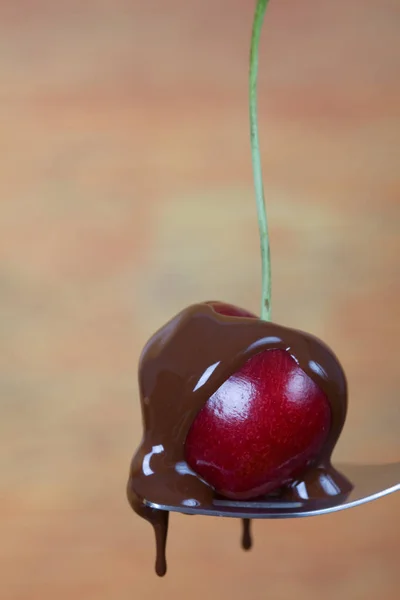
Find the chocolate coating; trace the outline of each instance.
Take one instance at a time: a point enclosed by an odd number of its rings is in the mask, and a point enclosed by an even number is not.
[[[283,349],[290,353],[301,368],[325,393],[331,407],[331,428],[322,451],[305,473],[301,480],[282,490],[282,497],[299,498],[305,486],[309,497],[320,498],[326,494],[322,479],[330,478],[339,493],[347,493],[351,485],[330,466],[331,455],[343,427],[347,410],[347,385],[344,372],[335,355],[323,342],[308,334],[254,318],[225,316],[204,303],[187,307],[153,335],[142,352],[139,367],[139,382],[144,431],[142,441],[132,461],[128,486],[128,498],[134,510],[153,524],[157,540],[157,574],[165,574],[165,545],[168,520],[158,514],[168,512],[146,507],[146,501],[162,505],[188,507],[208,505],[217,497],[213,489],[189,468],[184,457],[184,445],[189,430],[197,414],[216,390],[253,355],[272,349]],[[250,523],[244,523],[243,547],[250,547]]]

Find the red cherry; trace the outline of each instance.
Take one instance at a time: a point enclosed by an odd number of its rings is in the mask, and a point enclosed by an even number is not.
[[[190,429],[185,444],[186,460],[191,468],[220,494],[233,499],[246,499],[268,493],[290,482],[304,470],[319,454],[329,433],[331,421],[331,410],[327,397],[317,385],[298,365],[292,356],[284,350],[277,349],[262,352],[252,357],[212,395],[197,416]],[[219,313],[234,316],[255,316],[248,312],[228,304],[216,302],[208,302]]]

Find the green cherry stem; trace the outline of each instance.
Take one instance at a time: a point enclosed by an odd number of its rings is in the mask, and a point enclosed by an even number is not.
[[[251,151],[259,230],[260,240],[262,274],[261,319],[268,321],[271,317],[271,272],[270,249],[266,209],[265,205],[259,142],[257,110],[257,87],[258,65],[258,54],[259,44],[262,26],[265,13],[269,0],[258,0],[256,7],[253,24],[250,55],[249,92],[250,126]]]

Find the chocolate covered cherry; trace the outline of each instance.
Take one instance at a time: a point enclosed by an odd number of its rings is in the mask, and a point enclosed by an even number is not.
[[[257,0],[251,42],[249,82],[250,134],[260,240],[262,270],[260,318],[243,309],[220,302],[199,303],[183,310],[157,331],[147,343],[141,355],[139,367],[139,383],[144,432],[141,442],[131,462],[127,493],[132,508],[154,526],[157,547],[156,572],[163,576],[167,570],[165,554],[169,511],[235,516],[237,506],[254,507],[254,498],[275,491],[277,503],[293,502],[297,505],[316,498],[332,502],[332,497],[349,493],[352,485],[331,466],[330,457],[343,427],[347,406],[347,385],[343,370],[335,355],[325,344],[311,335],[271,322],[271,276],[268,231],[264,201],[258,133],[256,96],[258,63],[258,49],[262,24],[268,0]],[[251,545],[249,519],[244,517],[242,544],[247,550]],[[257,504],[270,504],[271,498],[264,499]]]
[[[168,514],[165,509],[193,512],[218,505],[220,494],[232,498],[250,498],[280,488],[279,494],[288,501],[301,501],[305,498],[322,498],[345,492],[347,484],[331,466],[330,457],[344,423],[347,405],[347,388],[345,375],[335,355],[323,342],[308,334],[259,319],[244,310],[221,303],[199,303],[183,310],[154,334],[143,349],[139,366],[139,382],[144,431],[141,443],[132,460],[128,485],[128,498],[135,511],[153,524],[157,539],[157,573],[165,574],[165,548]],[[164,506],[162,511],[149,506]]]

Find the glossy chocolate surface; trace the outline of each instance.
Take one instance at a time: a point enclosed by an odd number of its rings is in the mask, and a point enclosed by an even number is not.
[[[156,571],[160,576],[166,572],[165,549],[169,513],[146,506],[146,502],[189,509],[205,506],[218,501],[218,495],[188,467],[184,457],[184,445],[189,430],[197,414],[214,392],[251,357],[260,352],[275,349],[287,350],[304,372],[325,392],[331,408],[331,428],[323,450],[300,480],[281,490],[282,498],[297,499],[306,491],[309,497],[320,498],[326,496],[326,487],[321,483],[328,478],[334,479],[338,494],[348,493],[352,487],[347,480],[331,468],[330,457],[343,427],[347,409],[347,387],[345,375],[336,357],[324,343],[308,334],[254,318],[226,316],[218,313],[206,304],[198,304],[186,308],[152,336],[142,352],[139,368],[139,381],[144,432],[141,444],[132,460],[128,488],[128,497],[132,507],[139,515],[151,522],[155,530],[157,543]],[[251,547],[250,523],[243,522],[243,548]]]

